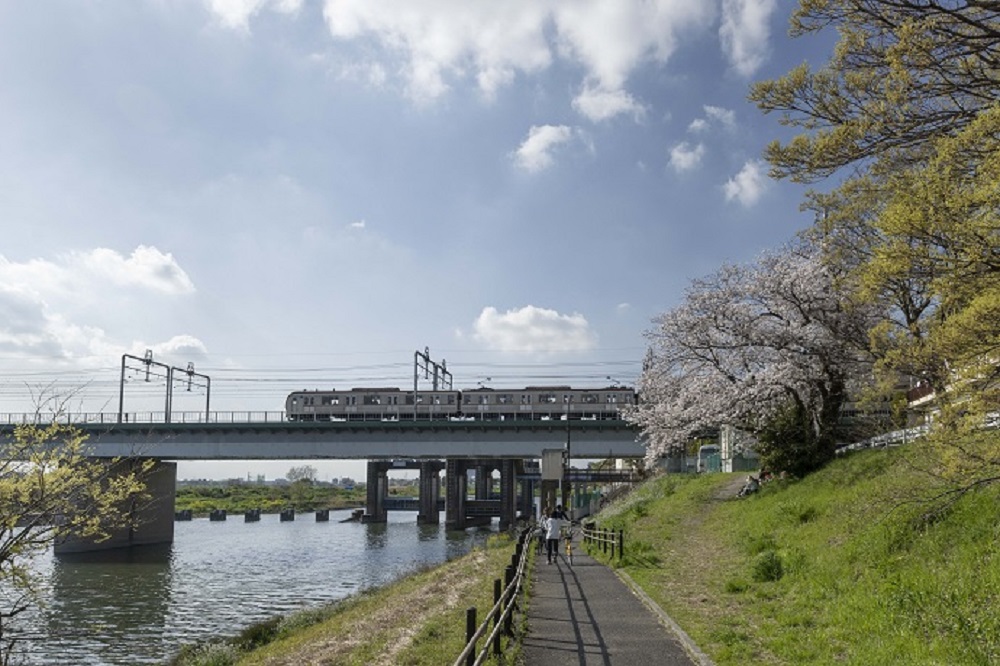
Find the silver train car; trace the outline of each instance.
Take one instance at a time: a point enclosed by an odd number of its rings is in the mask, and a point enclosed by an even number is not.
[[[621,418],[619,408],[637,403],[634,389],[620,386],[579,390],[568,386],[541,386],[512,389],[497,389],[485,387],[468,390],[406,390],[398,388],[353,388],[349,390],[306,390],[294,392],[287,396],[285,406],[286,418],[291,421],[405,421],[460,420],[601,420]]]

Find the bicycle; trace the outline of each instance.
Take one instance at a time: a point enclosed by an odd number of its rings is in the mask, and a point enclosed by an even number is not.
[[[572,541],[576,531],[571,527],[568,528],[563,528],[562,535],[566,542],[565,549],[566,559],[571,567],[573,564],[573,546]]]

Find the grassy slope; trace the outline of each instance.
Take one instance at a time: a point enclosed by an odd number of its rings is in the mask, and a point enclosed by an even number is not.
[[[358,595],[333,609],[326,620],[307,628],[290,632],[288,636],[255,651],[238,662],[242,665],[297,666],[304,663],[409,665],[439,666],[452,663],[464,647],[466,608],[476,606],[480,621],[493,604],[493,580],[503,577],[504,568],[510,564],[514,546],[510,538],[495,538],[484,548],[478,548],[468,555],[406,578],[396,583]],[[504,651],[510,655],[512,648],[505,642]]]
[[[654,480],[601,516],[602,525],[625,529],[628,555],[623,567],[667,611],[718,664],[1000,664],[1000,489],[990,488],[964,498],[945,515],[931,522],[922,518],[927,508],[897,501],[919,481],[899,450],[866,452],[852,455],[801,481],[769,483],[758,495],[738,500],[731,496],[743,475],[668,476]]]

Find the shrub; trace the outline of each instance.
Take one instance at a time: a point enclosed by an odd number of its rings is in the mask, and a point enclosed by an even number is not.
[[[768,582],[780,580],[784,574],[784,570],[781,558],[775,550],[768,550],[758,554],[754,559],[752,565],[752,577],[755,582]]]

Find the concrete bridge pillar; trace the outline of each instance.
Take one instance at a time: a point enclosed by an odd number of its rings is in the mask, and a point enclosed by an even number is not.
[[[517,499],[516,463],[515,459],[503,459],[500,464],[500,498],[501,502],[499,526],[499,530],[507,530],[515,524],[517,512]]]
[[[468,526],[466,512],[466,498],[468,490],[467,462],[459,459],[446,459],[446,529],[462,530]]]
[[[366,495],[366,511],[362,518],[362,522],[369,523],[386,523],[388,512],[386,505],[386,500],[388,493],[388,475],[389,463],[380,461],[368,461],[367,466]]]
[[[543,479],[541,483],[540,500],[542,512],[554,510],[559,501],[557,501],[557,497],[559,485],[559,481],[555,480],[549,480]]]
[[[533,481],[523,477],[520,482],[518,505],[518,512],[525,518],[529,520],[535,518],[534,501],[534,493],[535,485]]]
[[[417,518],[418,524],[440,524],[440,514],[438,506],[440,495],[440,472],[443,467],[442,463],[438,461],[425,461],[420,463],[419,490],[419,510]]]
[[[475,499],[480,500],[489,500],[492,488],[492,476],[493,466],[481,463],[475,466]]]
[[[131,524],[110,530],[110,538],[99,542],[92,538],[71,535],[55,544],[54,551],[56,555],[73,553],[108,550],[138,545],[172,543],[174,532],[174,514],[176,490],[176,463],[156,461],[144,477],[148,500],[135,501],[129,509],[132,516]],[[106,460],[110,478],[129,473],[146,462],[138,459],[126,459],[117,461]]]

